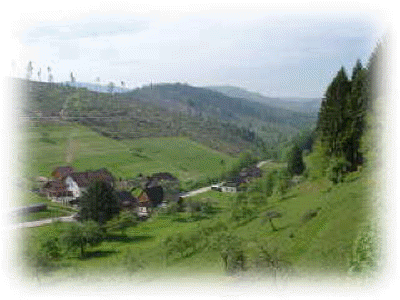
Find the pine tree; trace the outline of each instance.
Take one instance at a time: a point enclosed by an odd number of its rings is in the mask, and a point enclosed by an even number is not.
[[[99,225],[103,225],[112,218],[119,213],[119,203],[117,198],[112,187],[106,182],[99,181],[92,184],[84,195],[82,196],[80,205],[81,207],[80,214],[81,220],[91,220],[96,221]]]
[[[296,144],[291,150],[289,154],[288,165],[288,171],[291,176],[296,175],[294,174],[299,175],[304,171],[305,167],[303,160],[302,151]]]

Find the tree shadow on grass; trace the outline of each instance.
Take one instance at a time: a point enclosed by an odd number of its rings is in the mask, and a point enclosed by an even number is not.
[[[144,241],[151,239],[154,239],[154,236],[147,235],[129,236],[114,234],[107,234],[107,236],[103,239],[106,241],[112,241],[128,243],[132,243]]]
[[[210,217],[208,216],[195,216],[189,217],[190,216],[186,217],[179,217],[172,219],[172,221],[177,222],[183,223],[187,223],[194,222],[206,219],[210,219]]]
[[[118,252],[119,251],[113,250],[100,250],[96,251],[86,251],[84,255],[81,259],[82,260],[86,260],[90,259],[95,258],[107,257]]]
[[[299,193],[295,192],[295,193],[287,195],[284,195],[280,200],[280,202],[282,202],[295,198],[299,196]]]

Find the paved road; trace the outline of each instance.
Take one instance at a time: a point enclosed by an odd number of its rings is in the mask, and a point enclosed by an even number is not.
[[[182,194],[181,197],[183,197],[183,198],[192,196],[209,191],[210,191],[212,186],[221,186],[224,182],[216,184],[213,184],[215,185],[205,187],[192,191]],[[257,167],[259,168],[265,164],[270,162],[273,160],[265,160],[267,161],[262,161],[257,163]]]
[[[53,222],[57,221],[66,222],[73,222],[77,221],[73,218],[73,215],[69,216],[66,216],[62,217],[45,219],[36,221],[26,222],[21,223],[17,224],[11,224],[10,227],[11,229],[26,228],[37,227],[50,224]]]
[[[270,162],[273,160],[265,160],[267,161],[262,161],[257,163],[257,167],[259,168],[265,164]]]
[[[68,222],[73,222],[77,221],[73,218],[72,214],[71,216],[62,217],[56,218],[46,219],[35,221],[16,224],[11,225],[12,229],[23,228],[37,227],[45,225],[50,224],[55,221]],[[206,192],[211,190],[212,186],[220,186],[224,183],[223,182],[221,183],[215,184],[211,186],[204,187],[196,190],[185,193],[184,193],[180,196],[184,198],[192,196]],[[257,162],[257,167],[260,167],[259,168],[265,164],[271,161],[272,160],[268,160],[266,161],[262,161],[258,163]]]
[[[212,186],[219,186],[223,184],[224,183],[219,183],[209,186],[205,187],[192,191],[185,193],[184,193],[180,196],[183,197],[183,198],[192,196],[209,191],[211,190]]]

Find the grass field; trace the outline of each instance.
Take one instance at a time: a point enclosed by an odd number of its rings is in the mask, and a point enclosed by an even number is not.
[[[91,278],[98,276],[130,276],[139,280],[162,278],[170,276],[200,276],[204,275],[222,277],[226,275],[219,251],[205,247],[196,249],[188,248],[189,254],[177,255],[165,261],[162,243],[167,237],[180,236],[184,239],[194,238],[197,242],[202,240],[202,228],[215,226],[215,231],[206,238],[205,243],[219,242],[218,234],[226,230],[218,227],[219,222],[227,226],[227,230],[237,236],[241,241],[247,265],[250,268],[261,244],[267,248],[269,252],[289,263],[293,272],[298,276],[316,276],[333,274],[340,276],[347,276],[354,243],[362,225],[372,217],[370,203],[367,199],[368,184],[360,174],[355,174],[350,181],[333,186],[326,180],[306,181],[295,186],[288,191],[283,198],[272,196],[266,201],[256,206],[256,212],[254,216],[239,223],[230,219],[230,214],[236,195],[212,191],[196,196],[191,200],[213,199],[217,213],[195,220],[191,219],[187,212],[174,215],[158,215],[128,230],[125,238],[117,233],[107,238],[101,245],[88,250],[89,256],[82,260],[75,254],[65,257],[62,261],[65,267],[53,273],[56,278]],[[61,224],[24,230],[22,236],[34,243],[52,235],[57,236],[68,225]],[[268,210],[275,210],[281,213],[282,217],[273,221],[277,231],[273,231],[269,223],[262,221],[262,213]],[[306,212],[318,208],[319,212],[317,216],[307,221],[303,220]],[[129,273],[133,262],[135,272]],[[138,264],[144,268],[136,270]],[[266,170],[272,167],[265,166]]]
[[[49,177],[56,166],[70,164],[78,171],[103,168],[107,168],[117,178],[133,178],[139,174],[150,175],[155,172],[169,172],[175,175],[182,181],[189,181],[204,180],[208,178],[214,178],[226,168],[230,167],[236,159],[228,155],[213,150],[183,137],[169,138],[146,138],[117,141],[102,136],[83,126],[72,124],[65,125],[39,125],[35,127],[29,127],[21,133],[20,140],[21,145],[20,162],[27,177],[44,176]]]
[[[58,264],[62,267],[53,271],[50,280],[91,278],[95,276],[127,276],[141,280],[168,277],[208,275],[223,278],[226,274],[220,250],[211,246],[220,244],[221,234],[232,233],[240,242],[246,268],[251,270],[263,246],[275,258],[287,263],[293,273],[300,277],[319,274],[335,274],[346,277],[353,257],[354,244],[365,223],[374,219],[369,198],[371,184],[366,174],[354,172],[342,183],[333,186],[327,179],[304,180],[292,187],[282,196],[275,193],[264,200],[252,202],[260,193],[260,189],[243,195],[252,213],[248,216],[238,220],[231,217],[238,199],[236,194],[223,193],[212,191],[194,196],[188,200],[201,201],[211,200],[215,211],[195,218],[188,212],[181,212],[169,215],[159,213],[148,220],[128,229],[125,236],[117,232],[108,235],[101,245],[87,249],[87,256],[81,259],[77,253],[66,253]],[[170,138],[127,140],[118,141],[105,138],[82,126],[76,125],[42,125],[27,129],[21,137],[24,142],[26,155],[20,157],[24,162],[26,177],[48,176],[57,165],[64,165],[70,160],[73,167],[80,171],[105,167],[117,177],[132,178],[141,173],[146,175],[155,172],[171,172],[183,181],[196,180],[214,176],[235,162],[234,158],[211,150],[186,138]],[[20,230],[21,250],[33,249],[50,236],[59,237],[68,224],[57,223],[47,226]],[[55,210],[60,214],[68,213],[48,202],[49,210],[25,218],[30,220],[50,216]],[[42,198],[31,193],[22,193],[22,204],[45,202]],[[262,215],[271,210],[279,212],[282,216],[274,221],[275,231]],[[262,167],[264,174],[282,168],[284,164],[269,162]],[[165,241],[169,239],[178,241],[167,259]],[[308,219],[304,217],[311,210],[318,210],[316,216]]]

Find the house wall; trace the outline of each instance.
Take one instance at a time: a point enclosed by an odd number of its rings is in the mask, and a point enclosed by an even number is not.
[[[235,187],[222,186],[221,189],[222,192],[229,192],[233,193],[237,192],[237,188]]]

